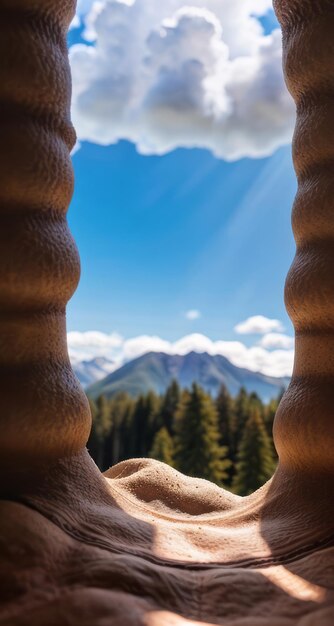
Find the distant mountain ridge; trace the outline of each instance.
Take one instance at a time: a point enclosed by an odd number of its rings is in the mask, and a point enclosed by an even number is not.
[[[117,368],[117,365],[111,360],[104,357],[97,357],[90,360],[77,361],[72,364],[73,369],[82,386],[86,388],[98,381],[103,379]]]
[[[193,382],[197,382],[206,390],[214,396],[218,393],[221,384],[225,384],[231,394],[236,395],[242,386],[249,392],[255,392],[266,402],[277,396],[282,388],[287,386],[290,378],[276,378],[235,366],[224,356],[205,353],[191,352],[185,355],[171,355],[163,353],[150,352],[125,364],[99,381],[88,387],[87,394],[94,399],[102,394],[109,397],[120,391],[125,391],[134,397],[152,390],[159,394],[163,394],[172,380],[176,378],[182,388],[190,387]]]

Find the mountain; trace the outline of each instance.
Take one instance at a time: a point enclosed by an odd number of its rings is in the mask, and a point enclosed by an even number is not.
[[[74,371],[82,386],[86,388],[98,381],[105,378],[109,374],[115,370],[117,366],[114,362],[104,357],[97,357],[91,360],[73,362],[72,365]]]
[[[213,356],[206,353],[191,352],[183,356],[150,352],[127,363],[103,379],[90,386],[87,390],[88,395],[94,399],[102,394],[109,397],[119,391],[125,391],[134,396],[153,390],[159,394],[164,392],[172,379],[177,379],[182,388],[189,387],[195,381],[214,396],[218,393],[220,387],[223,382],[232,395],[236,395],[242,385],[249,392],[255,392],[266,402],[278,395],[282,387],[286,387],[289,382],[289,378],[275,378],[234,366],[227,358],[219,355]]]

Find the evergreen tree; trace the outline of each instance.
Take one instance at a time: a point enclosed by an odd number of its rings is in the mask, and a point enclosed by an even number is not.
[[[262,418],[264,417],[264,407],[263,403],[261,399],[256,392],[253,392],[248,395],[248,400],[249,412],[253,409],[257,408]]]
[[[89,442],[88,444],[91,454],[99,468],[103,471],[108,467],[108,463],[106,460],[106,439],[110,432],[112,425],[112,417],[110,407],[110,403],[104,395],[100,395],[95,404],[91,404],[94,411],[93,414],[93,419],[92,432],[90,437],[90,441],[93,445],[91,450]]]
[[[173,441],[166,427],[162,427],[156,434],[154,438],[152,447],[150,453],[150,457],[165,463],[173,467],[174,465],[174,461],[173,457],[174,451]]]
[[[125,399],[122,409],[122,419],[119,428],[119,432],[120,448],[119,457],[118,461],[122,461],[131,458],[132,454],[132,443],[131,439],[132,437],[133,417],[135,405],[135,400],[130,396],[126,393],[126,401]]]
[[[152,446],[154,438],[157,432],[161,426],[160,418],[161,408],[161,398],[153,391],[149,391],[146,396],[145,400],[146,416],[146,430],[145,453],[147,457]]]
[[[172,435],[174,434],[174,422],[175,416],[181,397],[181,391],[178,382],[174,379],[170,384],[167,389],[162,399],[162,401],[160,413],[162,426],[163,426],[167,429],[169,434]]]
[[[226,447],[229,452],[229,459],[231,454],[230,452],[233,448],[234,441],[233,422],[234,418],[233,405],[233,400],[226,386],[222,384],[215,402],[218,415],[218,425],[220,438],[219,441],[220,445]],[[226,480],[226,484],[230,484],[232,476],[233,467],[232,462],[228,471],[228,476]]]
[[[273,459],[270,439],[267,434],[259,409],[255,405],[252,409],[244,430],[239,448],[237,460],[236,471],[233,482],[233,490],[240,495],[248,495],[264,484],[272,475],[275,468],[275,464]]]
[[[277,397],[271,400],[265,408],[264,415],[264,421],[266,429],[272,445],[272,451],[274,459],[277,460],[278,456],[274,443],[273,438],[273,426],[278,407],[285,392],[285,388],[282,388],[279,393]]]
[[[233,419],[233,400],[227,389],[227,387],[222,383],[215,403],[218,414],[218,422],[219,426],[220,440],[221,444],[230,447],[231,443],[231,431]]]
[[[154,392],[150,391],[145,395],[140,395],[136,402],[132,418],[132,451],[131,456],[136,457],[146,457],[151,449],[154,437],[159,428],[159,424],[158,420],[160,407],[160,400]]]
[[[226,448],[219,445],[218,414],[211,397],[194,382],[190,394],[184,396],[178,411],[175,422],[175,462],[177,469],[185,474],[207,479],[220,484],[226,479],[229,462],[226,457]]]
[[[249,397],[245,388],[241,387],[234,401],[234,407],[231,428],[231,439],[230,454],[232,462],[236,463],[237,454],[241,439],[243,435],[244,429],[250,413],[250,406]]]
[[[133,410],[134,402],[126,392],[120,392],[111,399],[110,407],[112,426],[106,443],[108,450],[108,457],[107,461],[109,466],[113,465],[126,458],[127,458],[127,448],[129,420]]]
[[[264,417],[264,424],[269,438],[271,442],[271,446],[272,450],[273,458],[277,459],[277,453],[274,445],[273,436],[273,425],[278,406],[278,402],[277,399],[272,399],[265,408]]]
[[[136,401],[132,418],[131,431],[131,435],[130,456],[135,458],[144,456],[145,454],[146,424],[147,419],[146,412],[146,406],[145,399],[144,395],[140,395]]]
[[[110,401],[103,395],[98,397],[96,404],[97,409],[96,420],[96,431],[102,438],[110,432],[111,424],[111,418]]]
[[[119,461],[134,457],[152,456],[175,466],[183,472],[233,486],[238,493],[247,494],[264,482],[271,474],[276,456],[272,436],[272,424],[281,395],[264,406],[260,398],[254,393],[249,394],[242,388],[234,400],[223,385],[215,402],[196,384],[190,390],[180,390],[178,383],[173,381],[161,399],[152,391],[133,400],[126,392],[120,392],[110,400],[103,396],[90,403],[93,419],[93,424],[88,443],[89,452],[102,471]],[[268,455],[268,442],[270,450]]]

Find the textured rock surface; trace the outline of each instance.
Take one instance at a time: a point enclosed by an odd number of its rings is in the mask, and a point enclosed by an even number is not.
[[[0,193],[1,414],[2,420],[0,530],[0,626],[174,626],[217,624],[232,626],[331,626],[334,622],[334,530],[332,497],[333,481],[334,332],[332,176],[333,158],[333,49],[334,1],[279,0],[275,6],[283,25],[287,82],[297,102],[298,114],[294,153],[299,186],[293,217],[298,252],[287,282],[287,305],[297,330],[297,351],[294,378],[283,403],[274,429],[281,462],[273,480],[247,499],[234,496],[204,481],[188,478],[153,460],[125,461],[102,476],[83,448],[90,422],[85,401],[71,372],[66,351],[64,309],[78,279],[78,258],[64,218],[73,187],[68,153],[74,138],[68,115],[70,88],[64,36],[74,9],[72,0],[0,0],[2,59],[0,89],[1,96]]]
[[[331,626],[334,618],[334,551],[330,537],[332,521],[328,505],[330,493],[309,484],[294,486],[294,480],[285,475],[275,479],[256,494],[244,499],[234,496],[205,481],[188,478],[157,462],[150,460],[124,462],[110,470],[103,480],[86,452],[79,456],[59,464],[29,493],[1,504],[0,525],[2,564],[0,571],[1,598],[0,625],[62,625],[93,624],[98,626],[216,624],[228,625]]]
[[[32,464],[76,452],[85,445],[90,426],[90,416],[87,401],[72,371],[67,354],[65,326],[65,305],[76,288],[80,270],[78,253],[67,226],[66,213],[73,189],[73,176],[69,153],[75,140],[75,133],[70,121],[70,76],[65,39],[68,23],[74,10],[74,3],[69,0],[59,2],[48,0],[0,0],[0,47],[2,60],[0,70],[0,119],[1,133],[0,156],[0,389],[2,426],[0,449],[0,469],[11,472],[18,458],[22,472]]]
[[[298,182],[298,191],[294,205],[292,219],[297,248],[296,255],[287,279],[285,292],[286,306],[295,327],[296,337],[296,356],[292,382],[282,403],[275,423],[274,436],[281,463],[293,469],[334,472],[333,442],[334,438],[334,237],[333,191],[334,145],[334,0],[276,0],[275,5],[283,30],[284,67],[287,85],[296,102],[297,108],[297,118],[293,147],[293,156]]]

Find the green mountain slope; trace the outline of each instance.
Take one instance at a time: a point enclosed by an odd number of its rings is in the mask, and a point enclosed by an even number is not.
[[[177,379],[182,388],[189,387],[195,381],[214,396],[218,393],[220,387],[223,382],[232,395],[236,395],[242,385],[249,392],[255,391],[265,402],[277,396],[282,388],[287,386],[289,379],[285,378],[275,378],[234,366],[224,357],[219,355],[213,356],[206,353],[198,353],[192,352],[183,356],[151,352],[131,361],[88,388],[87,393],[90,397],[95,398],[102,394],[109,397],[120,391],[127,391],[132,397],[153,390],[159,394],[165,391],[172,379]]]

